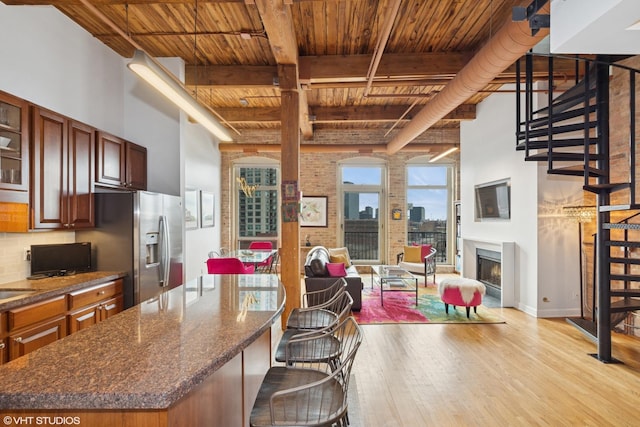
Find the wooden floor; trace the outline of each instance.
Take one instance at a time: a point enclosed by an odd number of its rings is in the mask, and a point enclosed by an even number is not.
[[[352,427],[429,426],[640,426],[640,340],[617,334],[613,334],[613,356],[625,363],[605,364],[588,354],[597,352],[596,346],[563,319],[537,319],[517,310],[498,308],[507,324],[477,325],[363,325],[364,339],[353,368],[350,386],[350,418]]]

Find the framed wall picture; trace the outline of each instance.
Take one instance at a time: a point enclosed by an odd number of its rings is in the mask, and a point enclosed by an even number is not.
[[[199,227],[199,197],[198,190],[192,189],[186,189],[185,192],[185,201],[184,205],[185,213],[185,229],[195,229]]]
[[[301,198],[300,209],[300,226],[305,227],[328,227],[327,219],[328,213],[327,196],[304,196]]]
[[[204,228],[209,227],[213,227],[215,224],[214,214],[215,210],[214,199],[214,195],[212,192],[204,191],[204,190],[200,192],[201,223],[201,227]]]

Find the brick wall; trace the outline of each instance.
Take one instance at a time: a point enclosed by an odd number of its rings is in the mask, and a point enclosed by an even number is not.
[[[365,157],[374,158],[387,164],[388,182],[387,202],[389,211],[385,213],[387,219],[386,240],[387,261],[394,262],[396,254],[402,250],[406,237],[405,198],[405,164],[409,160],[429,153],[401,151],[391,156],[384,153],[359,154],[355,152],[315,153],[302,153],[300,157],[300,176],[299,187],[303,194],[309,196],[328,196],[328,228],[310,227],[300,228],[300,247],[305,245],[305,236],[309,235],[312,245],[337,246],[340,231],[337,222],[338,165],[340,161]],[[316,130],[312,141],[302,141],[301,144],[387,144],[392,136],[384,137],[385,131],[373,130],[349,130],[345,131],[323,130]],[[229,247],[233,246],[232,233],[230,187],[231,169],[235,161],[248,157],[246,153],[232,152],[222,152],[222,195],[221,196],[222,218],[222,245]],[[459,143],[459,128],[428,130],[412,143]],[[243,131],[242,135],[236,138],[236,143],[247,144],[255,143],[264,144],[278,144],[280,139],[280,130]],[[390,221],[390,211],[395,208],[400,208],[403,212],[402,220]],[[258,153],[253,155],[273,159],[280,159],[279,153]],[[447,160],[458,162],[458,154],[453,154]]]

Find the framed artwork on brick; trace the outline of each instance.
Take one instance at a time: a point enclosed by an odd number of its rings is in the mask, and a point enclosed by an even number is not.
[[[301,198],[300,209],[300,226],[305,227],[328,227],[328,211],[327,196],[304,196]]]

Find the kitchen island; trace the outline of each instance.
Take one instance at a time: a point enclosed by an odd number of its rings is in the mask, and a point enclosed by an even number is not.
[[[39,417],[45,421],[67,419],[79,425],[95,426],[174,425],[240,426],[248,424],[248,415],[263,376],[271,363],[271,330],[284,308],[284,288],[275,275],[258,274],[254,275],[205,275],[131,308],[90,328],[80,331],[6,364],[0,367],[0,415],[17,425],[27,417]]]

